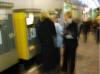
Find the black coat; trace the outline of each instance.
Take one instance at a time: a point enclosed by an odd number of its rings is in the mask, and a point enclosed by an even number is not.
[[[78,38],[78,27],[77,22],[76,24],[73,20],[70,24],[66,25],[64,33],[64,57],[63,68],[61,68],[65,71],[69,73],[67,74],[70,74],[74,73],[75,65],[76,49],[78,45],[77,36]],[[66,35],[70,35],[74,38],[66,38]]]
[[[55,63],[58,61],[56,61],[57,57],[57,51],[55,46],[54,45],[53,37],[57,36],[56,35],[56,32],[54,24],[50,19],[46,18],[40,23],[40,24],[38,28],[38,37],[40,41],[42,48],[42,53],[43,57],[42,55],[43,63],[43,69],[46,70],[50,70],[54,68],[55,67]]]
[[[77,39],[78,35],[78,27],[77,22],[76,24],[73,20],[72,23],[71,23],[66,27],[65,27],[64,31],[64,35],[66,35],[70,33],[73,37],[75,39]]]
[[[54,24],[50,19],[47,18],[45,19],[41,22],[40,23],[39,27],[38,28],[38,35],[41,41],[44,41],[45,40],[53,37],[56,36],[56,32]]]

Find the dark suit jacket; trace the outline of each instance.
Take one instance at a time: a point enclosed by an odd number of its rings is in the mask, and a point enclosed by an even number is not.
[[[77,40],[78,34],[78,27],[77,22],[76,24],[73,20],[72,23],[71,23],[66,27],[65,27],[64,31],[64,35],[71,34],[75,40],[76,38]]]

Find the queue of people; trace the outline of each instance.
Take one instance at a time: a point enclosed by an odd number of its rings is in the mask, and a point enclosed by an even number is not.
[[[37,34],[41,44],[42,50],[42,66],[43,64],[42,71],[44,72],[43,74],[52,74],[54,73],[50,73],[53,72],[53,70],[57,69],[58,71],[57,67],[59,66],[60,68],[61,56],[62,53],[59,52],[63,51],[63,57],[61,69],[59,71],[69,74],[74,74],[75,66],[76,48],[77,50],[78,42],[77,38],[78,36],[78,25],[73,21],[72,14],[73,14],[71,10],[65,12],[64,16],[66,23],[65,22],[65,26],[63,29],[62,25],[56,22],[56,18],[55,17],[51,17],[47,11],[43,11],[40,16],[40,20],[38,24],[39,24],[37,28]]]
[[[67,74],[75,74],[75,63],[76,53],[78,45],[79,32],[78,29],[79,31],[78,25],[73,19],[72,14],[73,14],[71,10],[69,10],[64,13],[64,16],[65,24],[63,29],[62,25],[56,22],[56,18],[55,17],[51,17],[47,11],[43,11],[40,16],[40,20],[38,24],[37,30],[37,34],[41,44],[42,50],[42,66],[43,64],[42,71],[46,73],[42,73],[45,74],[52,74],[53,70],[55,70],[58,66],[61,67],[59,71],[64,73]],[[89,19],[87,19],[82,23],[85,24],[80,27],[85,30],[83,30],[84,34],[84,40],[86,43],[87,39],[87,35],[90,30],[91,21],[90,23]],[[99,37],[100,33],[99,35],[100,27],[100,17],[97,18],[97,24],[96,22],[97,26],[96,25],[97,32],[97,41],[100,41]],[[63,59],[61,60],[62,52],[63,54]],[[61,65],[60,61],[61,62],[63,63]]]
[[[79,33],[83,33],[84,42],[86,43],[87,41],[88,36],[91,31],[94,35],[96,40],[97,45],[99,42],[100,44],[100,37],[99,39],[100,35],[100,16],[98,16],[94,19],[96,20],[91,21],[93,20],[89,18],[85,18],[81,23],[79,29]]]

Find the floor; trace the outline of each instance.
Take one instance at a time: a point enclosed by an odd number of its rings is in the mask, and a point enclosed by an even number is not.
[[[99,49],[100,51],[99,47],[100,45],[97,45],[96,42],[94,35],[91,33],[88,35],[88,39],[87,43],[84,43],[83,37],[82,33],[80,36],[79,45],[77,50],[77,54],[76,67],[76,73],[74,74],[100,74],[99,71],[100,71],[99,67],[100,65],[99,64],[100,60],[99,53],[100,52]],[[40,65],[34,65],[32,66],[28,69],[27,70],[23,70],[19,73],[19,72],[15,74],[18,74],[41,74],[38,69],[42,66]],[[12,74],[14,73],[10,73],[8,74]]]
[[[86,44],[85,42],[84,44],[83,37],[81,34],[78,50],[77,48],[77,57],[76,70],[76,74],[100,74],[99,72],[100,70],[99,68],[100,64],[99,66],[100,59],[99,55],[100,49],[99,50],[100,46],[100,45],[97,45],[95,39],[95,38],[91,32],[88,36],[88,40]]]

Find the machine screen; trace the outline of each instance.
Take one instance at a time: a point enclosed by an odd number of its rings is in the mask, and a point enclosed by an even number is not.
[[[32,25],[34,22],[34,14],[30,13],[25,16],[27,16],[26,21],[27,26],[28,25]]]
[[[39,17],[37,18],[38,17],[34,16],[34,14],[30,13],[25,15],[27,15],[26,21],[27,23],[26,22],[27,26],[26,24],[27,28],[27,37],[29,49],[31,51],[35,49],[36,41],[37,36],[36,33],[36,27],[35,27],[38,21],[37,21]]]

